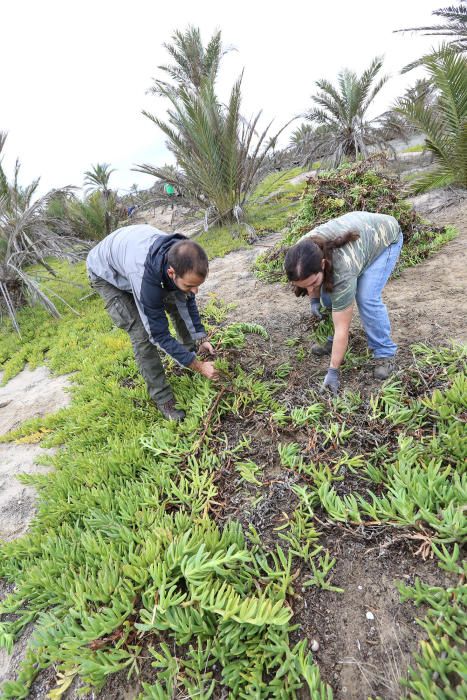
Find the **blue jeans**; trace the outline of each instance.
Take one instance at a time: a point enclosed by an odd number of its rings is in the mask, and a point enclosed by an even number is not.
[[[394,356],[398,346],[391,340],[391,328],[386,306],[382,300],[382,292],[398,260],[402,246],[403,240],[402,232],[399,239],[388,247],[362,272],[357,281],[356,300],[362,324],[366,334],[369,347],[373,352],[375,358],[385,358]],[[332,305],[330,295],[322,290],[321,295],[321,303],[329,309]]]

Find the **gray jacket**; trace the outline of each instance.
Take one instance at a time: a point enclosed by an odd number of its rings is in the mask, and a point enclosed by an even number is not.
[[[178,292],[175,296],[178,310],[188,329],[193,340],[201,340],[206,334],[197,307],[194,294],[181,292],[166,273],[168,249],[179,240],[186,240],[182,234],[167,234],[149,225],[139,224],[118,229],[106,237],[91,250],[87,258],[87,268],[90,278],[101,278],[119,289],[133,294],[138,311],[151,342],[167,353],[181,365],[189,366],[195,357],[195,353],[188,351],[170,334],[168,321],[164,306],[164,298],[172,291]]]

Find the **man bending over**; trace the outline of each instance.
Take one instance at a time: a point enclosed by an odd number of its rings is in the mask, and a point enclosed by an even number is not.
[[[140,224],[119,228],[105,238],[90,251],[87,258],[87,268],[91,286],[104,300],[106,309],[116,326],[128,332],[139,369],[147,385],[150,396],[166,419],[181,420],[185,417],[184,411],[176,409],[172,389],[166,378],[159,353],[160,349],[169,355],[180,365],[191,369],[212,380],[218,378],[213,362],[198,360],[194,351],[199,350],[213,354],[213,347],[206,340],[206,333],[196,305],[195,296],[208,275],[208,260],[205,252],[199,245],[180,234],[167,234],[149,225]],[[178,340],[170,334],[167,313],[171,317]]]

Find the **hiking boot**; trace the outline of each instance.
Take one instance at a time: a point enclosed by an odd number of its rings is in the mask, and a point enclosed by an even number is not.
[[[320,356],[320,357],[331,354],[332,350],[333,341],[328,339],[324,345],[320,344],[313,344],[311,347],[311,352],[316,356]]]
[[[185,411],[181,410],[175,408],[175,400],[172,398],[163,403],[157,404],[158,408],[164,417],[169,420],[180,421],[185,418]]]
[[[395,370],[395,357],[389,357],[387,358],[377,358],[375,361],[374,377],[377,379],[382,381],[385,380],[392,375]]]

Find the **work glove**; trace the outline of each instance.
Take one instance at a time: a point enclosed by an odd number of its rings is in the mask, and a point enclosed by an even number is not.
[[[320,310],[321,305],[320,300],[321,299],[317,298],[312,297],[310,301],[311,309],[311,315],[315,318],[321,321],[323,317]]]
[[[339,375],[339,370],[334,368],[330,367],[325,377],[324,381],[322,385],[321,392],[330,391],[335,395],[337,395],[339,388],[340,384]]]

